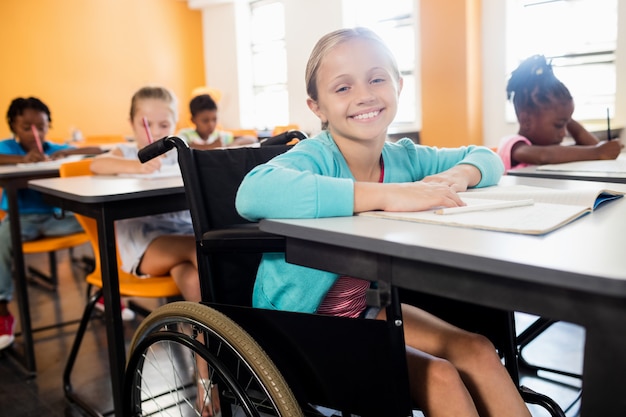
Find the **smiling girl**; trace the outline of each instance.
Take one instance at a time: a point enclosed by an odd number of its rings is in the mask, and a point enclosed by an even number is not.
[[[453,207],[464,205],[456,193],[470,188],[497,184],[504,168],[497,155],[484,147],[470,146],[454,149],[435,148],[417,145],[407,138],[394,143],[387,141],[387,131],[396,114],[402,82],[394,57],[378,36],[368,29],[358,28],[334,31],[321,38],[313,50],[306,69],[307,104],[322,122],[323,131],[316,137],[302,141],[289,151],[254,169],[244,179],[237,196],[237,209],[244,217],[255,221],[264,218],[312,218],[346,216],[368,210],[417,211],[437,206]],[[402,310],[412,398],[427,416],[531,416],[491,343],[485,337],[463,331],[413,306],[403,305]],[[385,319],[385,311],[366,305],[366,292],[370,284],[365,280],[287,264],[283,254],[269,254],[264,256],[257,275],[253,298],[255,307],[359,318]]]

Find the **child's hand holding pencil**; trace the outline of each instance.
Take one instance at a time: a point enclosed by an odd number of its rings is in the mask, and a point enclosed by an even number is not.
[[[36,149],[30,149],[24,157],[24,163],[40,162],[48,160],[48,156],[44,154],[43,144],[36,126],[31,124],[31,130],[33,134],[34,140],[35,138]]]

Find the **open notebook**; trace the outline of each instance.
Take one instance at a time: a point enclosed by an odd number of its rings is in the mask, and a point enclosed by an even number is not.
[[[556,164],[541,165],[537,167],[537,171],[569,171],[586,172],[609,173],[626,173],[626,157],[620,154],[620,158],[613,160],[604,160],[580,161]]]
[[[540,235],[553,231],[594,210],[602,203],[623,197],[624,192],[599,188],[585,188],[569,190],[562,190],[550,188],[519,185],[511,186],[495,186],[458,193],[470,209],[460,208],[456,213],[452,210],[444,215],[437,209],[418,212],[396,212],[374,211],[361,213],[358,215],[427,223],[525,234]]]
[[[57,159],[38,162],[20,163],[16,164],[17,167],[22,168],[30,169],[31,168],[42,168],[40,169],[49,168],[58,168],[64,163],[77,161],[82,159],[86,157],[85,155],[79,155],[70,155],[66,157]]]
[[[180,168],[178,164],[173,164],[169,165],[162,165],[161,169],[158,170],[151,173],[141,174],[135,174],[123,173],[117,175],[120,177],[132,178],[145,179],[154,179],[174,177],[180,177],[181,173]]]

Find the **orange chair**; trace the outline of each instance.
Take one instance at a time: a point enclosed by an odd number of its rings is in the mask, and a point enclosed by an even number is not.
[[[39,279],[52,290],[55,290],[58,284],[58,277],[56,251],[68,249],[70,252],[70,257],[75,260],[72,256],[72,251],[74,247],[89,243],[89,238],[85,232],[77,232],[77,233],[60,236],[42,237],[35,240],[23,242],[22,247],[23,254],[32,254],[47,253],[49,261],[49,276],[34,266],[28,266],[28,271],[33,276]],[[0,221],[6,216],[5,211],[0,210]],[[0,196],[3,190],[0,187]]]
[[[91,407],[74,392],[71,383],[71,373],[87,326],[97,301],[102,295],[102,285],[101,262],[98,241],[97,223],[94,219],[75,213],[76,218],[83,227],[91,243],[94,252],[95,270],[85,278],[88,284],[87,293],[88,300],[64,371],[64,387],[66,398],[85,410],[91,411]],[[179,290],[171,276],[153,277],[146,279],[139,278],[118,268],[119,280],[119,291],[121,296],[129,297],[158,298],[164,299],[177,297],[181,295]],[[91,160],[82,160],[74,162],[70,162],[60,165],[60,176],[64,177],[84,175],[91,175],[90,167]],[[91,294],[93,287],[99,288],[95,293]],[[138,308],[140,313],[146,313],[145,309]],[[118,252],[118,265],[120,264]]]
[[[252,129],[225,129],[228,131],[232,133],[235,138],[246,136],[257,137],[258,139],[258,134],[256,130]]]
[[[276,136],[284,132],[292,130],[299,130],[300,128],[298,124],[289,124],[287,125],[281,125],[275,126],[272,132],[272,136]]]
[[[89,135],[85,136],[83,140],[76,145],[83,147],[89,146],[109,146],[114,145],[120,143],[124,143],[128,142],[125,136],[121,134],[111,134],[109,135]]]
[[[58,284],[58,276],[56,255],[56,251],[66,249],[70,250],[70,256],[73,261],[76,261],[72,255],[73,248],[89,242],[87,234],[83,232],[76,233],[62,236],[44,237],[31,241],[23,242],[22,246],[24,254],[48,253],[50,274],[51,275],[47,275],[36,268],[32,266],[28,266],[28,271],[33,275],[47,283],[55,290]]]

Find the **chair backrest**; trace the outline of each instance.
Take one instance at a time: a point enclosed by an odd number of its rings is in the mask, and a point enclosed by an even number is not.
[[[246,174],[253,168],[290,149],[288,145],[270,146],[256,148],[246,147],[229,149],[199,150],[178,146],[178,158],[193,223],[196,240],[201,241],[204,234],[208,231],[232,226],[250,223],[239,215],[235,208],[235,199],[238,187]]]
[[[74,214],[77,220],[89,238],[94,254],[94,261],[96,269],[99,270],[100,266],[100,256],[97,244],[98,238],[96,221],[93,219],[82,215]],[[64,163],[59,167],[59,177],[66,177],[88,175],[92,175],[90,168],[92,160],[88,158],[82,160]]]
[[[275,136],[287,131],[292,130],[299,130],[300,128],[298,124],[288,124],[286,125],[279,125],[274,127],[272,131],[272,136]]]
[[[179,149],[178,156],[196,237],[199,269],[204,300],[235,305],[251,305],[252,289],[263,249],[238,249],[228,250],[216,249],[220,244],[207,241],[207,234],[219,230],[226,230],[230,233],[244,225],[255,226],[238,214],[235,208],[235,200],[238,187],[246,174],[253,168],[290,149],[290,146],[282,145],[257,148],[242,148],[213,150]],[[247,234],[249,229],[243,227],[242,231]]]

